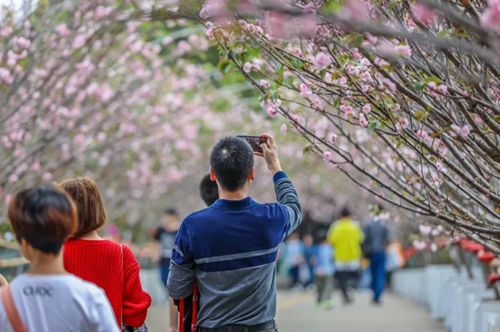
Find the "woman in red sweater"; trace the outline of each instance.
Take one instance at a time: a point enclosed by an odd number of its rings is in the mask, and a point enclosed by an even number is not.
[[[102,198],[98,188],[94,181],[88,178],[77,178],[61,182],[61,186],[73,199],[77,205],[79,225],[75,234],[67,240],[64,249],[64,266],[67,271],[102,288],[105,292],[113,308],[117,321],[121,328],[123,324],[133,327],[142,327],[147,315],[147,310],[151,304],[151,296],[142,289],[139,274],[140,267],[137,260],[129,248],[120,244],[99,237],[97,230],[106,223],[107,218]]]

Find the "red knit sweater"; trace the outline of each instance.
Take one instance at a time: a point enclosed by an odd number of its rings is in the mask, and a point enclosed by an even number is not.
[[[150,295],[142,290],[139,274],[140,268],[136,258],[128,247],[123,246],[123,260],[121,245],[108,240],[84,240],[71,238],[66,243],[64,249],[64,266],[67,271],[102,288],[105,292],[110,302],[118,322],[121,328],[122,316],[125,324],[135,327],[139,327],[144,323],[151,300]]]

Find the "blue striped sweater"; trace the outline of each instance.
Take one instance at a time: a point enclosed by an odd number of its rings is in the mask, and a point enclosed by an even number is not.
[[[283,171],[274,175],[275,189],[278,203],[264,204],[257,203],[249,197],[238,201],[220,199],[210,207],[192,214],[185,218],[178,232],[172,254],[171,269],[168,281],[168,289],[171,297],[175,299],[185,298],[192,293],[193,279],[197,279],[200,295],[200,310],[198,314],[198,326],[212,328],[228,325],[257,325],[274,319],[276,311],[276,272],[275,268],[278,246],[301,222],[302,212],[297,193],[291,182]]]

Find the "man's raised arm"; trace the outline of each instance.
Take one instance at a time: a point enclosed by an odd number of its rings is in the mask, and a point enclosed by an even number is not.
[[[279,159],[277,146],[273,137],[266,134],[261,135],[267,138],[267,143],[261,145],[263,151],[263,155],[269,168],[273,174],[273,178],[275,186],[276,195],[278,203],[286,207],[288,211],[289,218],[288,222],[289,226],[288,230],[285,235],[286,237],[299,226],[302,220],[302,210],[296,190],[292,183],[287,176],[282,170]]]

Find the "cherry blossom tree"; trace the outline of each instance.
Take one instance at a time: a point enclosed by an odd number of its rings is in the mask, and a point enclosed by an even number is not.
[[[481,1],[362,1],[300,1],[240,2],[226,6],[220,1],[214,0],[206,3],[199,15],[206,21],[206,35],[220,45],[222,62],[228,72],[236,70],[243,74],[261,95],[262,106],[271,118],[284,117],[288,122],[282,130],[302,136],[308,143],[304,151],[317,155],[333,173],[342,173],[355,183],[380,199],[410,213],[412,222],[443,225],[450,236],[460,233],[475,239],[497,253],[500,233],[500,194],[498,190],[500,151],[498,146],[500,115],[500,65],[498,0],[490,0],[486,5]]]

